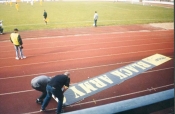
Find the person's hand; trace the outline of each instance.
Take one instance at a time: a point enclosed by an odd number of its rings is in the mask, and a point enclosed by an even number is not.
[[[63,93],[69,88],[66,86],[64,86]]]
[[[56,99],[56,97],[57,96],[53,95],[53,98]]]
[[[23,49],[23,47],[24,46],[20,45],[20,48]]]

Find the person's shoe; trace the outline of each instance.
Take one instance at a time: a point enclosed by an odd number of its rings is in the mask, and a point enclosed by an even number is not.
[[[26,57],[27,56],[23,56],[22,58],[21,56],[21,59],[25,59]]]
[[[36,99],[36,103],[41,104],[42,104],[43,101],[38,99]]]
[[[46,111],[46,109],[40,109],[40,112]]]
[[[19,60],[19,58],[17,57],[14,59]]]
[[[64,113],[64,109],[63,110],[62,108],[61,113]]]
[[[63,103],[62,108],[64,108],[68,105],[64,104]]]

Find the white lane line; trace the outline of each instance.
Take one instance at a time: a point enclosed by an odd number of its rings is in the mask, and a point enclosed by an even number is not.
[[[91,49],[87,50],[82,50],[70,51],[58,52],[60,51],[52,53],[47,53],[39,54],[42,55],[55,54],[70,53],[85,52],[93,51],[98,50],[96,51],[101,50],[112,49],[121,48],[125,48],[130,47],[131,49],[131,46],[134,47],[143,46],[154,45],[159,44],[170,43],[174,43],[172,42],[164,42],[160,43],[153,43],[138,45],[131,45],[123,46],[114,47],[100,48]],[[6,59],[15,58],[13,57],[7,57],[3,58],[0,58],[1,59]],[[39,55],[28,55],[28,57],[39,56]],[[34,48],[32,49],[25,49],[28,50],[34,50],[39,48]],[[169,48],[164,48],[167,49]],[[160,49],[155,49],[158,50]],[[43,47],[42,49],[44,49]],[[1,52],[3,52],[2,50]]]
[[[124,94],[116,96],[106,98],[102,99],[99,99],[95,101],[97,102],[102,101],[109,100],[117,98],[126,97],[127,96],[134,95],[146,92],[151,92],[147,89],[145,89],[145,90],[133,92],[126,94]],[[78,106],[86,104],[94,103],[93,99],[92,101],[80,103],[72,104],[74,105],[66,106],[69,107]],[[168,87],[174,86],[174,84],[170,84],[166,85],[157,87],[154,87],[154,89],[160,89]],[[21,113],[24,114],[34,114],[39,112],[41,111],[32,111],[34,112]],[[51,108],[53,109],[48,109],[48,111],[52,111],[57,109],[55,108]]]
[[[37,91],[34,89],[29,90],[19,91],[6,93],[1,93],[0,96],[8,95],[15,94],[23,93],[28,92]],[[77,83],[71,83],[73,84],[69,84],[72,85]]]
[[[50,72],[44,72],[36,74],[31,74],[27,75],[17,76],[10,77],[0,78],[0,80],[8,79],[19,78],[27,77],[32,76],[40,75],[54,73],[58,73],[68,71],[72,71],[83,70],[95,68],[106,67],[112,66],[120,64],[123,64],[135,62],[136,61],[128,61],[130,62],[126,62],[111,64],[103,65],[95,66],[87,67],[79,68],[67,69],[69,70],[65,69],[67,70],[62,70]]]
[[[8,79],[21,78],[33,76],[37,76],[45,74],[58,73],[68,71],[74,71],[83,70],[95,68],[106,67],[117,65],[121,64],[132,63],[136,61],[129,61],[131,62],[126,62],[111,64],[103,65],[95,66],[87,67],[79,68],[67,69],[58,71],[46,72],[45,72],[34,74],[25,75],[17,76],[10,77],[0,78],[0,80]],[[157,71],[155,72],[159,71],[171,69],[174,69],[174,67],[169,67],[167,68],[155,70],[153,70],[145,72],[143,73],[147,73]]]
[[[96,102],[101,101],[112,99],[116,98],[123,97],[127,96],[141,93],[146,92],[151,92],[147,89],[145,89],[145,90],[134,92],[127,94],[125,94],[117,96],[107,98],[96,100]],[[170,84],[166,85],[157,87],[154,87],[154,89],[158,89],[165,88],[170,86],[174,86],[174,84]],[[80,105],[91,103],[93,103],[93,101],[88,101],[90,102],[80,103],[74,105],[68,106],[68,107]]]
[[[33,40],[37,40],[40,39],[44,38],[48,39],[52,38],[56,40],[58,40],[59,37],[66,37],[67,38],[72,36],[73,37],[77,37],[77,35],[65,36],[61,36],[55,35],[57,36],[53,36],[47,37],[49,36],[45,37],[43,37],[37,38],[39,37],[34,37]],[[89,39],[90,38],[86,39],[81,39],[81,41],[90,40],[100,39],[113,38],[120,39],[124,37],[131,37],[131,35],[126,35],[125,36],[121,36],[118,38],[119,37],[109,36],[106,37],[105,35],[105,37]],[[96,34],[92,34],[91,35],[95,37],[96,36],[100,37],[98,36],[100,35],[104,35],[104,34],[108,35],[112,35],[117,34],[113,32],[109,32],[107,33]],[[140,35],[135,35],[132,37],[142,37],[149,36],[147,35],[142,35],[138,34]],[[87,36],[91,34],[85,34],[87,35],[78,35],[79,37],[86,36]],[[32,40],[31,38],[27,39],[29,38],[26,38],[22,40]],[[162,36],[162,34],[156,34],[156,36]],[[74,40],[71,39],[71,40],[68,41],[78,41],[76,39]],[[56,41],[59,42],[67,42],[65,41]],[[31,43],[34,44],[40,44],[38,43]],[[51,41],[49,42],[48,40],[48,43],[52,42],[51,43],[53,42]],[[1,41],[0,43],[3,42],[5,41]],[[2,46],[0,46],[0,47],[4,47]],[[122,32],[125,33],[127,32]],[[154,36],[155,38],[155,33]],[[146,38],[142,38],[144,39]],[[152,37],[151,39],[153,39]],[[9,40],[8,41],[9,43]]]
[[[99,58],[108,57],[120,55],[134,54],[146,52],[154,51],[156,50],[145,50],[147,51],[142,51],[132,52],[128,53],[127,51],[127,53],[123,53],[111,54],[98,56],[94,56],[79,58],[72,59],[58,60],[43,62],[42,62],[27,64],[13,65],[8,66],[4,66],[0,67],[0,69],[3,68],[15,67],[26,66],[33,65],[44,64],[61,62],[68,61],[74,61],[79,60],[90,59]],[[172,48],[166,48],[164,49],[158,49],[155,51],[165,50],[170,49],[174,49]],[[27,57],[31,57],[33,56],[29,56]],[[63,53],[65,53],[64,51]]]
[[[6,93],[1,93],[0,96],[10,95],[23,93],[37,91],[33,89],[30,90],[18,91]],[[152,89],[156,90],[158,88],[151,88],[152,91]],[[74,84],[76,84],[75,82]],[[171,85],[172,85],[172,84],[171,83]]]
[[[124,41],[128,41],[127,40],[123,40],[123,38],[130,38],[131,36],[132,35],[122,36],[118,36],[120,37],[114,36],[106,36],[108,37],[105,36],[101,37],[98,35],[94,35],[93,34],[94,38],[90,38],[92,37],[88,38],[81,38],[83,36],[80,36],[81,39],[78,40],[81,41],[91,41],[98,40],[102,40],[107,38],[108,39],[119,39]],[[57,41],[54,41],[55,42],[68,42],[69,41],[70,42],[77,41],[77,39],[72,39],[74,38],[68,39],[70,40],[63,41],[57,38],[57,37],[56,35],[53,39]],[[140,37],[139,39],[135,39],[138,40],[151,40],[149,39],[142,38],[142,37],[146,37],[149,35],[135,35],[131,37]],[[24,44],[26,45],[41,44],[37,42],[33,42],[29,44],[28,43]],[[1,46],[0,44],[0,47],[4,47],[11,46],[11,43],[9,43],[11,41],[8,41],[8,45],[7,43],[5,46]],[[44,43],[48,44],[49,43],[53,43],[53,42],[52,40],[51,42],[49,37],[49,40],[49,41],[44,41]],[[156,37],[152,35],[150,36],[154,37],[150,39],[165,39],[165,38],[160,38],[161,37],[157,38],[153,38]],[[135,41],[136,40],[134,39],[129,40],[131,41]],[[158,36],[163,36],[160,34],[158,34]],[[29,39],[28,39],[28,40],[32,41]],[[111,35],[110,33],[109,35]],[[166,36],[166,40],[167,38]],[[168,39],[170,39],[169,37]],[[171,39],[173,39],[172,37]],[[95,37],[96,36],[98,37]]]
[[[149,40],[144,38],[145,39],[141,39],[131,40],[133,39],[129,40],[125,40],[119,41],[121,40],[113,41],[108,41],[102,42],[104,41],[99,42],[98,40],[98,43],[94,42],[96,43],[91,43],[95,41],[94,40],[97,40],[95,39],[91,42],[89,43],[85,43],[77,44],[76,42],[72,45],[68,45],[58,46],[60,45],[56,46],[55,46],[57,42],[62,43],[58,41],[54,42],[56,41],[52,42],[44,42],[44,44],[51,44],[51,46],[47,46],[46,48],[46,46],[42,47],[38,46],[38,48],[34,48],[24,49],[27,50],[42,49],[54,48],[58,47],[61,48],[65,47],[78,46],[94,45],[99,44],[97,45],[102,44],[117,43],[123,42],[127,43],[125,42],[130,42],[135,41],[133,42],[137,41],[141,41],[143,42],[148,40],[149,42],[150,38]],[[24,45],[27,46],[29,45],[31,48],[31,45],[39,45],[37,44],[41,45],[41,43],[31,43],[33,44],[28,44]],[[4,46],[0,46],[0,48],[3,48],[12,47],[12,45],[8,45]],[[162,40],[162,38],[152,38],[152,40],[158,40],[156,41],[161,40]],[[13,51],[14,53],[14,50],[10,50],[10,51],[8,50],[4,50],[6,51],[0,51],[3,52],[11,52]],[[170,41],[166,41],[168,42],[160,42],[163,43],[170,43]],[[71,42],[73,42],[78,40],[70,40],[72,41],[68,41]],[[171,38],[165,38],[169,40]],[[151,43],[150,43],[146,45],[151,45]],[[157,44],[161,44],[159,43],[154,43]],[[154,44],[153,42],[152,44]]]
[[[111,40],[109,39],[114,39],[119,40],[114,42],[120,42],[131,41],[150,40],[150,39],[155,40],[159,40],[160,39],[160,40],[164,39],[172,39],[172,40],[174,39],[169,37],[167,38],[167,35],[166,38],[160,38],[161,37],[157,38],[154,38],[155,36],[152,36],[153,38],[147,39],[143,38],[141,38],[147,36],[146,37],[148,36],[146,35],[139,35],[137,36],[133,36],[136,37],[141,37],[138,39],[133,39],[130,37],[132,36],[122,36],[120,37],[116,36],[112,36],[105,38],[107,37],[103,38],[104,37],[98,38],[92,38],[94,39],[88,38],[89,39],[86,38],[78,39],[78,41],[83,41],[81,42],[85,41],[83,42],[90,41],[88,42],[92,41],[92,42],[96,40],[101,40],[106,39]],[[52,42],[46,41],[48,42],[44,42],[42,43],[49,44],[51,43],[51,44],[59,42],[59,43],[70,42],[77,42],[77,39],[70,39],[72,40],[61,41],[63,40],[59,41],[60,40]],[[41,43],[36,42],[38,43],[32,43],[28,44],[28,43],[25,45],[36,45]],[[123,38],[128,38],[126,37],[131,38],[130,40],[127,40]],[[12,45],[8,45],[4,46],[0,46],[1,47],[5,47],[10,46]],[[106,42],[101,42],[104,43]]]
[[[38,40],[39,39],[40,40],[45,39],[56,38],[54,39],[60,38],[75,37],[77,37],[77,35],[80,36],[91,36],[102,35],[117,34],[133,33],[138,33],[145,32],[143,33],[148,32],[155,32],[153,31],[161,32],[165,31],[165,32],[170,30],[142,30],[138,31],[129,31],[119,32],[121,31],[115,32],[108,32],[104,33],[106,32],[100,33],[91,34],[93,33],[89,34],[90,33],[85,34],[81,34],[69,35],[62,35],[58,36],[58,35],[53,36],[49,36],[35,37],[29,37],[22,40]],[[5,41],[0,41],[1,42],[9,42],[9,40],[3,40]],[[158,35],[160,34],[155,34]]]
[[[6,93],[1,93],[0,96],[8,95],[21,93],[30,92],[35,90],[33,89],[31,90],[19,91]]]
[[[41,111],[36,111],[32,112],[22,113],[23,114],[30,114],[41,113]],[[47,113],[47,111],[53,111],[57,109],[55,108],[51,108],[53,109],[46,109],[48,110],[44,112]]]

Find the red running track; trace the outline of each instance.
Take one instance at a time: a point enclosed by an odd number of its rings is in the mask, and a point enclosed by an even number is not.
[[[44,75],[53,76],[62,73],[67,70],[69,70],[71,74],[71,83],[76,83],[85,80],[89,77],[93,77],[121,67],[152,55],[158,53],[172,58],[173,59],[140,75],[130,79],[120,84],[89,97],[84,100],[65,108],[66,112],[92,107],[123,100],[149,94],[169,89],[174,88],[174,76],[173,78],[174,70],[174,30],[165,30],[160,28],[156,28],[146,25],[138,25],[134,26],[117,26],[105,27],[89,28],[67,29],[62,30],[32,31],[22,32],[20,33],[23,39],[24,45],[24,53],[28,58],[21,60],[15,60],[15,53],[12,43],[6,38],[9,37],[9,33],[1,36],[0,47],[0,89],[0,114],[18,114],[29,113],[31,114],[36,113],[41,114],[44,112],[39,112],[40,105],[36,104],[35,100],[41,93],[32,89],[30,83],[31,79],[36,76],[44,74]],[[51,110],[47,114],[55,114],[56,102],[52,99],[47,108]]]

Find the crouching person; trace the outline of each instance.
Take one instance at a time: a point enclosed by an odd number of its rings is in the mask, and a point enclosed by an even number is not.
[[[47,84],[50,80],[52,78],[44,75],[42,75],[37,77],[36,77],[31,80],[31,84],[32,88],[38,91],[42,92],[41,96],[36,99],[36,103],[41,104],[43,103],[43,99],[45,98],[47,94],[46,89]]]
[[[60,114],[62,109],[63,103],[63,96],[64,98],[63,94],[68,88],[70,83],[69,72],[65,72],[64,74],[54,76],[48,83],[46,87],[47,94],[42,104],[41,109],[40,111],[44,111],[47,109],[45,109],[49,103],[51,99],[52,95],[56,98],[58,98],[59,101],[58,101],[56,113],[59,114]],[[61,89],[64,88],[63,90]]]

